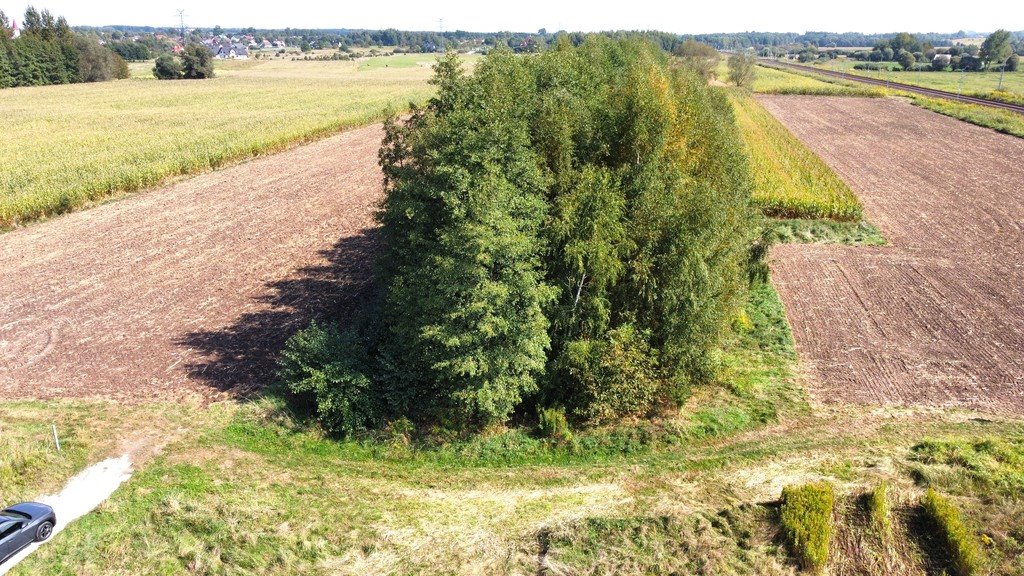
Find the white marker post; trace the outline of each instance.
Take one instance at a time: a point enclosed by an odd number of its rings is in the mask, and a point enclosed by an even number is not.
[[[61,452],[61,448],[55,424],[51,424],[52,431],[55,444],[57,452]]]

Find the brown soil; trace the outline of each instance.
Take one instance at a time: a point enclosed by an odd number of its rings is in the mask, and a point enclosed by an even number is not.
[[[184,393],[251,390],[272,380],[275,354],[287,337],[314,317],[338,312],[357,295],[367,282],[366,263],[374,249],[372,214],[381,194],[381,173],[375,161],[382,134],[379,125],[361,129],[9,233],[0,236],[0,398],[36,398],[100,396],[127,399],[165,398]]]
[[[957,406],[1004,414],[1024,414],[1024,162],[1024,141],[889,99],[864,99],[793,96],[760,97],[767,109],[826,161],[853,188],[865,206],[866,218],[879,226],[891,245],[881,248],[795,245],[777,246],[773,251],[773,277],[785,304],[801,359],[814,377],[817,398],[822,401],[906,405]]]

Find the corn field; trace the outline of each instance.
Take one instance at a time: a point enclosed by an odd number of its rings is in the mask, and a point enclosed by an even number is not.
[[[862,206],[852,191],[823,161],[794,136],[752,97],[734,92],[731,96],[739,129],[749,157],[755,200],[767,216],[790,218],[826,218],[845,221],[856,221],[862,218]]]
[[[256,61],[223,63],[212,81],[160,81],[145,77],[150,64],[133,66],[133,78],[114,82],[22,88],[0,90],[0,110],[4,119],[4,137],[0,139],[0,229],[31,220],[65,212],[118,193],[143,189],[171,177],[211,169],[230,161],[277,149],[300,141],[380,119],[387,107],[404,107],[411,101],[424,101],[432,92],[428,57],[420,66],[361,68],[357,62],[324,62]]]

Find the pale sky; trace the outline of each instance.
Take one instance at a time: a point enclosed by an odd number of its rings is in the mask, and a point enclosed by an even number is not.
[[[880,0],[793,0],[678,1],[560,2],[533,0],[497,2],[463,0],[443,2],[396,0],[371,1],[259,0],[174,0],[170,2],[141,0],[35,0],[0,0],[0,9],[19,22],[27,4],[65,16],[71,25],[122,25],[177,26],[177,9],[185,9],[187,27],[209,27],[213,26],[271,28],[347,28],[421,30],[438,30],[442,18],[444,30],[497,31],[505,30],[534,32],[538,29],[580,31],[652,29],[676,33],[736,32],[749,30],[783,32],[827,31],[838,32],[852,31],[868,33],[902,31],[921,32],[990,31],[1000,28],[1024,30],[1024,3],[1019,0],[991,0],[978,4],[946,0],[927,2]]]

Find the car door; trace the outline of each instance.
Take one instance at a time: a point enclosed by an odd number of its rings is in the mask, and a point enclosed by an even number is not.
[[[5,559],[16,552],[20,547],[20,534],[23,522],[11,519],[0,521],[0,560]]]

